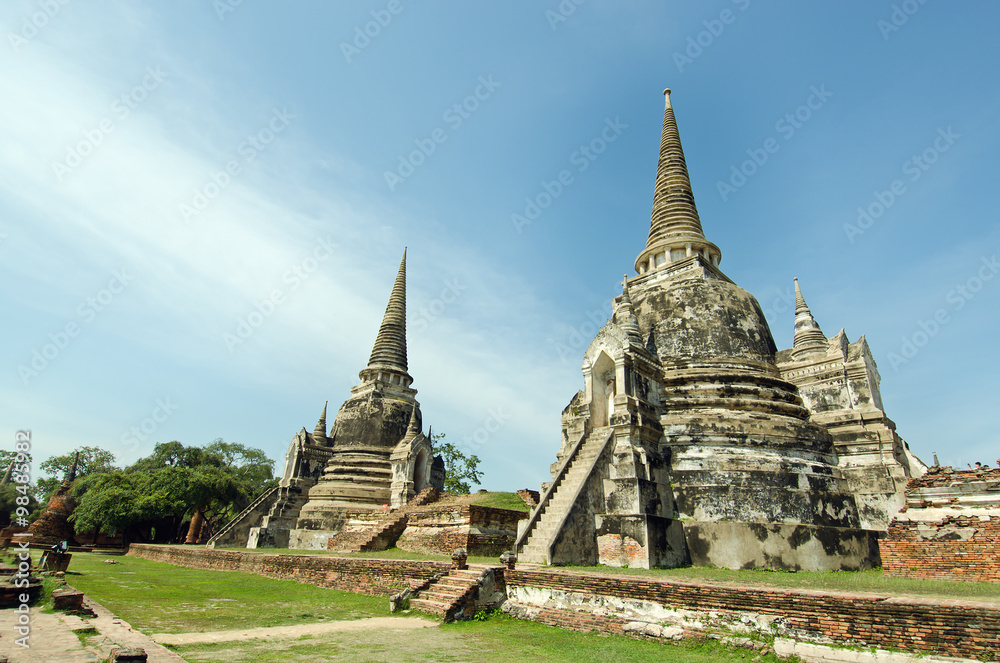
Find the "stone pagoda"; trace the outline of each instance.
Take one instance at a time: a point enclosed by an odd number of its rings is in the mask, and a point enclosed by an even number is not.
[[[326,410],[310,439],[300,433],[290,449],[283,480],[289,484],[313,481],[290,534],[288,546],[292,548],[325,549],[328,539],[343,528],[348,510],[378,510],[405,505],[415,494],[428,487],[443,489],[444,465],[440,457],[434,457],[430,438],[422,433],[421,412],[407,367],[406,329],[406,256],[405,251],[368,364],[359,374],[361,383],[351,389],[351,395],[339,409],[329,433],[324,432]],[[316,459],[309,463],[309,445],[323,447],[325,464],[319,477],[306,476],[317,469]]]
[[[648,240],[635,262],[636,277],[625,278],[613,315],[586,350],[582,365],[584,385],[563,412],[561,445],[539,503],[517,538],[521,560],[540,563],[648,567],[671,567],[689,563],[734,568],[829,570],[868,568],[878,563],[877,533],[864,526],[850,481],[841,467],[833,437],[776,362],[776,345],[757,300],[720,271],[722,251],[705,237],[695,203],[668,89]],[[808,333],[809,348],[833,347],[820,333]],[[860,419],[845,416],[844,432]]]

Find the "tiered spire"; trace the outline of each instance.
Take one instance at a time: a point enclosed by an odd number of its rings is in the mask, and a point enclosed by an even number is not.
[[[313,433],[313,438],[320,444],[325,444],[327,437],[327,426],[326,421],[328,401],[324,403],[324,407],[315,427]]]
[[[421,425],[418,416],[418,408],[415,401],[411,409],[411,413],[406,434],[405,434],[404,439],[410,440],[416,438],[421,432]]]
[[[721,259],[721,252],[716,246],[705,239],[697,209],[675,118],[668,89],[664,89],[665,109],[650,228],[646,248],[637,258],[636,270],[641,273],[658,269],[676,260],[699,254],[716,266]]]
[[[371,355],[368,366],[360,374],[362,379],[372,379],[380,372],[397,374],[404,378],[406,387],[413,381],[407,372],[406,328],[406,251],[405,248],[397,275]]]
[[[637,319],[634,313],[628,287],[628,277],[625,275],[622,282],[623,290],[621,301],[618,308],[615,312],[615,320],[621,329],[625,331],[630,339],[641,344],[641,333],[639,328]]]
[[[825,351],[829,345],[827,339],[812,315],[802,295],[797,278],[794,278],[794,284],[796,303],[794,328],[793,357],[819,351]]]

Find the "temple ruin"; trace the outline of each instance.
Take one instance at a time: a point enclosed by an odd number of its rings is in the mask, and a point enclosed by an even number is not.
[[[612,316],[587,349],[582,362],[584,385],[563,412],[561,445],[538,504],[518,536],[519,556],[523,561],[554,564],[668,567],[690,563],[723,567],[818,570],[863,569],[878,564],[877,536],[901,504],[906,479],[923,471],[923,465],[910,454],[881,407],[877,371],[864,338],[852,344],[842,332],[830,340],[823,335],[799,293],[794,348],[779,353],[757,300],[720,271],[722,251],[705,237],[695,203],[668,89],[649,236],[634,265],[637,276],[625,279]]]
[[[443,488],[445,472],[443,458],[434,456],[430,436],[423,434],[421,412],[407,367],[406,328],[406,254],[405,249],[368,364],[359,374],[361,383],[351,389],[351,396],[342,404],[328,433],[326,426],[326,405],[312,433],[302,429],[291,440],[279,486],[259,498],[209,541],[209,547],[235,545],[251,547],[280,547],[326,549],[328,540],[340,531],[348,521],[350,511],[380,511],[402,506],[427,487]]]

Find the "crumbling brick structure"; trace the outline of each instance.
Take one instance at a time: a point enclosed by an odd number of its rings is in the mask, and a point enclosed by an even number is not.
[[[931,579],[1000,582],[1000,487],[1000,469],[956,470],[950,467],[932,467],[924,477],[910,480],[906,492],[906,504],[889,526],[887,539],[880,541],[882,563],[886,575]]]

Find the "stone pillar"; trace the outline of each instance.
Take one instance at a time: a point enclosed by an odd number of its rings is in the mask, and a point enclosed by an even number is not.
[[[458,548],[451,555],[452,563],[451,568],[454,570],[464,570],[468,568],[467,559],[468,555],[465,548]]]

